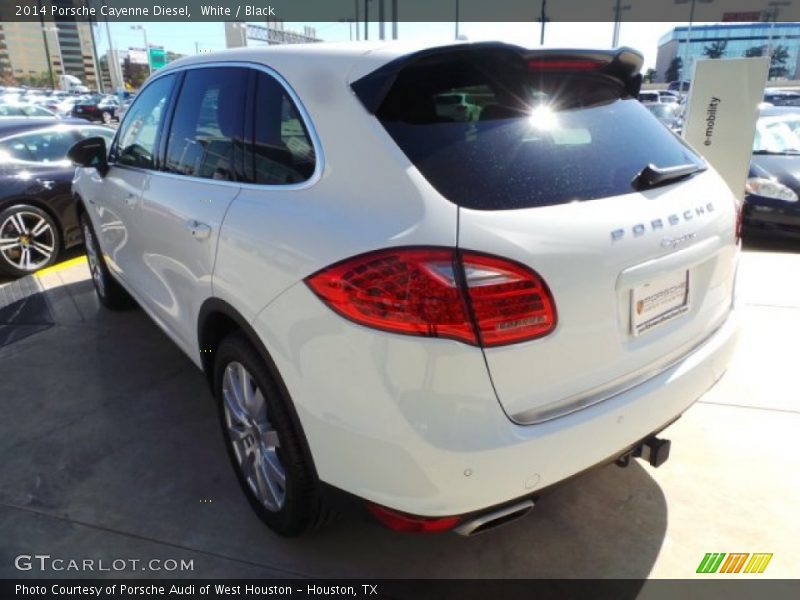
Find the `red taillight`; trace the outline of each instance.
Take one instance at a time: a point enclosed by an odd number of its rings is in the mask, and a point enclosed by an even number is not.
[[[384,507],[376,504],[368,503],[367,507],[370,513],[383,524],[389,528],[396,531],[412,533],[431,533],[447,531],[456,525],[461,520],[457,517],[438,517],[430,518],[407,515]]]
[[[462,255],[462,262],[471,305],[483,346],[497,346],[540,337],[549,333],[555,327],[556,311],[550,292],[540,277],[525,266],[501,258],[465,251]]]
[[[382,330],[405,334],[456,339],[474,345],[497,346],[540,337],[552,331],[556,322],[555,305],[542,279],[527,267],[506,259],[472,252],[457,253],[453,249],[433,248],[397,248],[370,253],[348,259],[318,272],[305,280],[311,289],[335,311],[357,323]]]
[[[553,71],[557,70],[574,71],[591,71],[600,69],[607,64],[607,62],[588,59],[548,58],[537,58],[528,61],[528,68],[535,70],[546,70]]]

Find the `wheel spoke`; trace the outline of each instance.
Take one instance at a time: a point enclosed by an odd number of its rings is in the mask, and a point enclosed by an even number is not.
[[[31,231],[31,236],[37,237],[46,230],[48,230],[50,227],[45,219],[40,219],[39,221]]]
[[[256,473],[259,480],[259,488],[262,493],[261,498],[268,507],[274,509],[279,508],[280,504],[279,499],[279,492],[276,488],[276,481],[271,477],[268,464],[263,454],[259,452],[255,467]]]
[[[272,451],[269,451],[263,454],[265,464],[266,464],[270,478],[274,480],[279,485],[282,490],[285,490],[286,480],[285,472],[276,454]]]
[[[246,413],[242,405],[242,399],[240,396],[237,382],[234,380],[233,371],[230,366],[226,368],[223,384],[223,398],[226,406],[231,417],[242,425],[247,426],[249,425]]]
[[[245,368],[242,364],[237,364],[237,374],[239,382],[239,388],[241,392],[242,404],[243,408],[246,410],[249,416],[254,417],[253,406],[253,386],[251,377]]]
[[[20,260],[18,264],[21,269],[26,270],[30,270],[32,267],[31,256],[29,247],[22,247],[20,258]]]
[[[24,234],[28,233],[23,220],[21,213],[15,213],[11,215],[9,220],[15,228],[19,234]]]
[[[10,249],[18,247],[20,245],[18,239],[14,238],[0,238],[0,251],[4,251]]]
[[[49,259],[54,249],[53,247],[44,244],[36,241],[32,241],[32,246],[47,258]]]

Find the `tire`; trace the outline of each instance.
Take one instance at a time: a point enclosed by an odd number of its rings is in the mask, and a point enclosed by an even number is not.
[[[83,233],[88,262],[93,284],[99,300],[103,305],[112,310],[120,310],[135,307],[135,302],[125,289],[111,275],[99,246],[90,220],[86,214],[82,213],[80,217],[81,228]]]
[[[284,537],[294,537],[317,527],[327,520],[330,513],[321,496],[315,470],[304,450],[303,432],[295,424],[289,411],[288,401],[271,375],[262,358],[243,333],[235,332],[223,339],[216,352],[214,367],[214,392],[226,447],[238,480],[248,500],[256,513],[271,530]],[[244,390],[250,391],[251,402],[242,401]]]
[[[57,261],[61,248],[61,232],[57,223],[48,213],[35,206],[23,204],[15,204],[0,211],[0,272],[15,277],[25,276],[53,264]]]

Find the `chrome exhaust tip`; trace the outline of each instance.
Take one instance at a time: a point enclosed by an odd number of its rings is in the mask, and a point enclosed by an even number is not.
[[[479,534],[516,520],[526,515],[534,506],[533,500],[529,499],[524,501],[485,513],[483,513],[464,522],[452,530],[460,536],[468,537]]]

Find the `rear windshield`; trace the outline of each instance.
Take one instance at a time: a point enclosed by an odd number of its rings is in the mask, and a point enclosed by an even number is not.
[[[690,164],[702,165],[702,159],[658,121],[639,101],[629,96],[620,80],[598,73],[559,73],[530,70],[522,57],[465,55],[425,57],[401,70],[376,115],[396,143],[432,185],[447,199],[463,207],[488,210],[535,207],[596,199],[633,192],[632,179],[649,163],[661,168]],[[441,101],[445,94],[467,94],[478,109],[459,113],[446,110]]]

